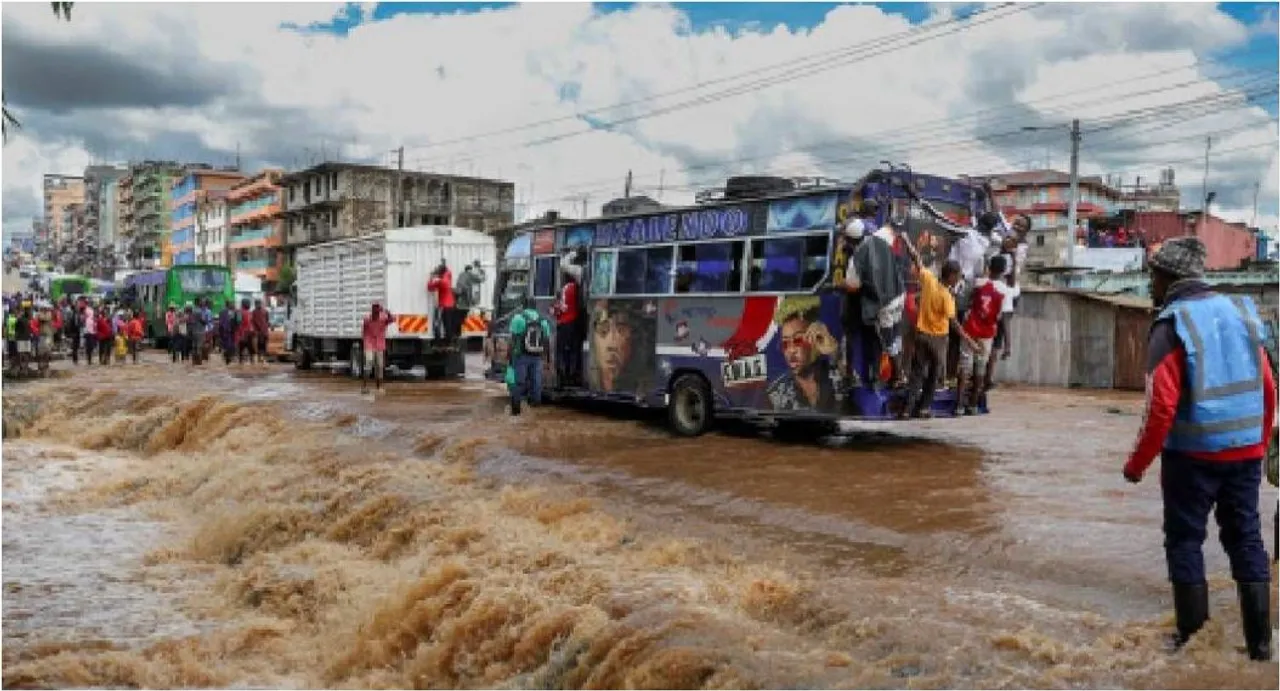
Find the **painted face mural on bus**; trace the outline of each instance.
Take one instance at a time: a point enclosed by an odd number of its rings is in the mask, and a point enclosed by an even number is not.
[[[590,353],[589,382],[595,390],[611,393],[644,392],[648,387],[654,369],[656,332],[656,313],[646,313],[644,300],[613,300],[595,300],[591,307]]]
[[[792,296],[781,300],[775,314],[774,321],[778,328],[774,342],[786,366],[786,372],[772,381],[766,391],[771,407],[775,410],[811,410],[823,412],[835,411],[837,403],[832,379],[837,343],[825,324],[819,320],[820,299],[815,296]]]

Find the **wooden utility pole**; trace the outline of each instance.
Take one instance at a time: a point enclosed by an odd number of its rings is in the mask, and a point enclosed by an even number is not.
[[[624,198],[628,198],[631,196],[632,180],[632,171],[629,170],[627,174],[624,191]]]
[[[1250,224],[1250,228],[1255,228],[1256,226],[1258,201],[1260,190],[1260,182],[1255,182],[1255,186],[1253,198],[1253,207]]]
[[[1207,188],[1207,181],[1209,174],[1209,161],[1212,138],[1207,135],[1206,142],[1204,169],[1202,183],[1202,207],[1200,217],[1200,231],[1202,235],[1207,222],[1208,209],[1209,203],[1209,196]]]
[[[1074,261],[1076,238],[1076,226],[1078,222],[1079,176],[1079,148],[1081,137],[1079,119],[1073,119],[1071,127],[1071,147],[1069,189],[1068,222],[1068,238],[1066,262],[1068,267],[1074,267]]]

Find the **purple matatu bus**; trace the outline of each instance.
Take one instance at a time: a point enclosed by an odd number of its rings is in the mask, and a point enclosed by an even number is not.
[[[989,190],[973,182],[894,170],[874,171],[855,184],[763,178],[734,178],[723,189],[700,194],[697,205],[553,224],[521,233],[508,249],[497,283],[499,311],[491,326],[489,379],[503,381],[509,353],[508,323],[515,293],[523,293],[554,324],[550,309],[561,286],[560,262],[573,261],[581,266],[588,323],[582,358],[583,388],[558,386],[553,366],[545,371],[546,393],[554,400],[605,400],[666,409],[672,429],[683,437],[703,434],[717,418],[739,418],[795,437],[833,433],[839,420],[890,420],[905,407],[905,391],[879,382],[879,362],[864,362],[864,332],[846,335],[843,316],[848,294],[842,289],[849,248],[839,230],[858,199],[877,199],[882,224],[892,215],[906,224],[894,248],[904,272],[911,265],[900,243],[910,240],[933,270],[949,251],[947,226],[968,226],[977,214],[993,207]],[[956,394],[941,381],[931,411],[936,417],[952,417]],[[904,324],[907,364],[913,327]]]

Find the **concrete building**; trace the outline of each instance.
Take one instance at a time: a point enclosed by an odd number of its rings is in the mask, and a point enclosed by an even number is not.
[[[82,177],[56,174],[45,174],[43,178],[44,226],[44,243],[56,254],[66,241],[70,230],[64,226],[66,207],[71,204],[83,203],[85,198],[85,185]]]
[[[121,193],[122,207],[121,216],[122,230],[129,239],[129,259],[131,268],[141,269],[156,268],[169,265],[169,257],[165,254],[170,228],[171,205],[169,196],[173,180],[181,175],[182,165],[171,161],[145,161],[131,165],[131,175],[121,183],[125,186]]]
[[[1133,186],[1126,189],[1118,178],[1082,175],[1078,184],[1079,196],[1077,204],[1078,227],[1072,232],[1067,226],[1070,196],[1070,177],[1068,173],[1051,170],[1036,170],[976,177],[991,184],[997,204],[1006,215],[1025,214],[1031,218],[1032,224],[1027,261],[1028,267],[1055,267],[1064,265],[1067,258],[1067,243],[1074,241],[1077,246],[1103,248],[1135,246],[1140,242],[1136,237],[1116,237],[1091,231],[1091,223],[1103,221],[1124,210],[1178,207],[1179,189],[1174,185],[1172,169],[1164,171],[1157,185],[1143,187],[1140,180]]]
[[[244,175],[237,170],[216,170],[207,166],[188,166],[170,188],[169,195],[171,215],[170,224],[170,234],[166,253],[171,259],[167,265],[195,264],[196,228],[196,209],[203,192],[226,191],[244,179]]]
[[[343,163],[327,162],[308,169],[287,174],[279,180],[283,191],[284,243],[290,254],[298,247],[318,242],[373,233],[387,228],[434,224],[459,226],[490,233],[514,223],[514,182],[409,171],[402,172],[382,167]]]
[[[263,281],[264,289],[271,290],[279,277],[279,269],[285,258],[281,249],[284,242],[280,181],[284,174],[283,170],[267,169],[241,182],[230,190],[228,198],[228,224],[230,231],[227,243],[228,266],[236,272],[255,275]]]
[[[228,191],[215,191],[206,191],[198,200],[196,212],[196,237],[195,264],[227,265],[227,248]]]
[[[86,167],[83,177],[85,186],[84,228],[83,246],[92,249],[96,256],[94,273],[102,273],[104,264],[114,259],[110,247],[111,238],[106,238],[106,245],[102,233],[102,217],[109,185],[128,175],[127,169],[111,165],[93,165]]]

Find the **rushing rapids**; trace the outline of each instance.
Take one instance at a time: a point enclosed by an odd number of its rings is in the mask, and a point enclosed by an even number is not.
[[[11,688],[80,686],[461,687],[553,688],[900,687],[1277,687],[1276,665],[1248,664],[1239,652],[1239,620],[1221,555],[1209,548],[1215,618],[1182,654],[1166,655],[1161,637],[1170,624],[1153,487],[1130,488],[1089,475],[1118,467],[1135,404],[1026,391],[1000,394],[1020,399],[966,431],[935,425],[929,439],[862,438],[857,448],[782,445],[758,438],[720,436],[680,441],[640,423],[544,408],[512,421],[498,396],[478,383],[392,385],[376,402],[357,396],[347,380],[260,368],[193,371],[153,361],[140,366],[91,371],[6,389],[4,399],[4,687]],[[1063,431],[1088,422],[1089,436]]]

